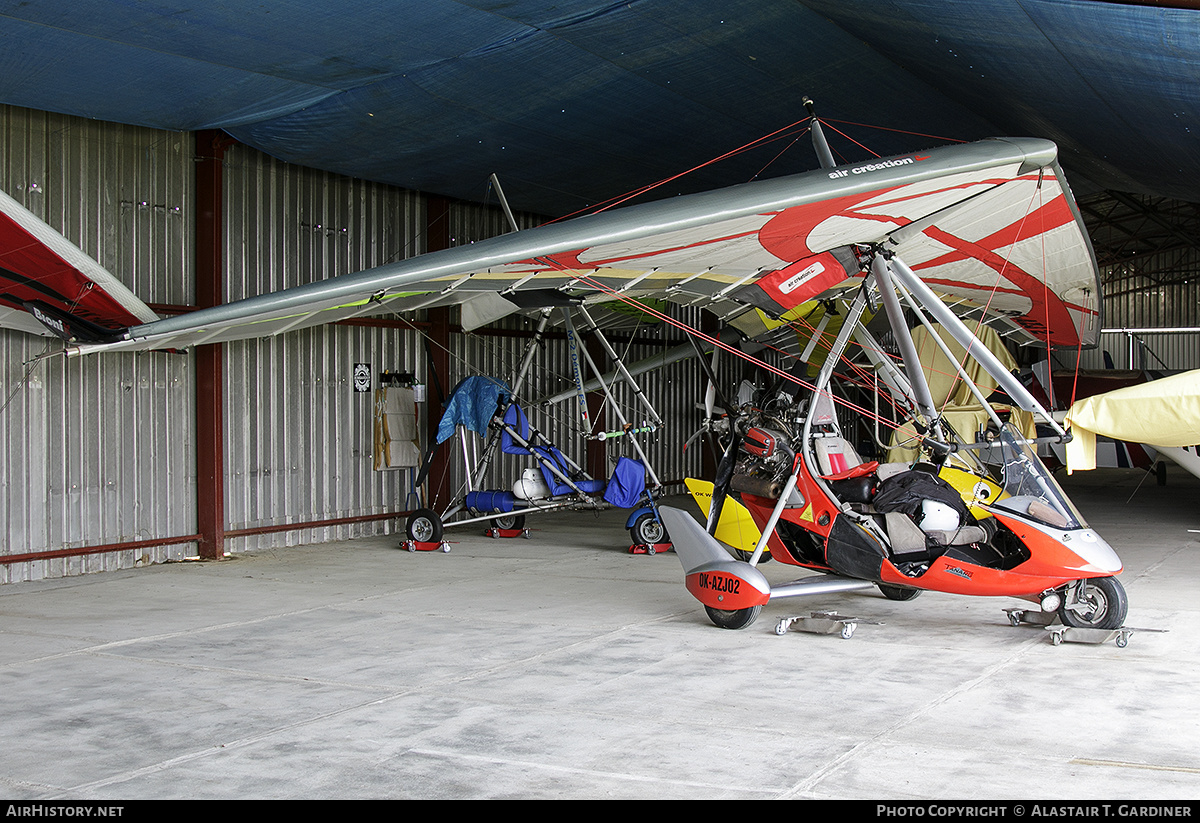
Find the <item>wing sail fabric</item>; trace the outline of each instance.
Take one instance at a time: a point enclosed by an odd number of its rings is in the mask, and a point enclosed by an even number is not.
[[[0,326],[43,335],[54,334],[68,339],[101,340],[130,326],[155,321],[157,316],[101,265],[7,194],[0,190]]]
[[[656,298],[706,308],[727,320],[755,306],[776,314],[859,278],[852,247],[877,244],[895,249],[938,290],[964,303],[1007,318],[1015,327],[1059,345],[1093,345],[1098,331],[1098,277],[1092,252],[1058,166],[1053,142],[1031,139],[995,139],[683,196],[542,226],[340,277],[131,327],[121,341],[77,350],[171,348],[268,335],[359,315],[470,303],[472,323],[483,322],[553,293],[587,303]]]

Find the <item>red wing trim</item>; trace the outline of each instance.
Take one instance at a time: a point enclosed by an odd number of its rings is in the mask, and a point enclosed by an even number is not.
[[[153,320],[155,315],[131,294],[114,296],[101,284],[106,280],[125,291],[112,275],[68,240],[7,195],[0,196],[0,302],[27,310],[29,304],[84,321],[75,328],[125,328]],[[143,310],[143,316],[137,315],[136,310]]]

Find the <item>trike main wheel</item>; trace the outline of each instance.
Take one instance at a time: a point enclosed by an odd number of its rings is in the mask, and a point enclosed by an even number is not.
[[[497,529],[520,529],[524,528],[525,520],[525,514],[519,515],[505,515],[493,518],[491,521]]]
[[[653,513],[647,512],[638,516],[629,530],[632,542],[636,544],[652,545],[669,542],[666,529],[662,522],[655,517]]]
[[[1127,596],[1121,583],[1112,576],[1080,580],[1078,597],[1074,598],[1068,593],[1059,609],[1059,618],[1065,626],[1076,628],[1115,629],[1122,627],[1127,614],[1128,605]],[[1076,607],[1070,609],[1069,605],[1073,599],[1077,599]]]
[[[431,509],[416,509],[409,517],[406,523],[406,533],[410,539],[419,542],[438,542],[443,536],[443,524],[439,515]]]

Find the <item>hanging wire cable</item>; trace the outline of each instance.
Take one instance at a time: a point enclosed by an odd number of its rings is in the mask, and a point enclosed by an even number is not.
[[[966,140],[935,135],[925,133],[861,123],[846,120],[826,118],[822,118],[822,122],[827,123],[840,123],[844,125],[852,125],[877,130],[929,138],[954,143],[966,143]],[[839,130],[838,134],[843,134]]]
[[[807,124],[808,118],[790,124],[688,169],[604,201],[596,207],[588,207],[552,220],[548,223],[556,223],[584,213],[601,213],[637,197],[709,166],[786,136],[788,131]]]
[[[4,404],[0,406],[0,415],[4,414],[8,407],[19,392],[26,387],[34,369],[43,361],[56,354],[65,353],[65,350],[58,352],[52,352],[51,347],[54,342],[52,339],[47,341],[46,348],[39,354],[24,363],[26,367],[24,374],[5,398]]]

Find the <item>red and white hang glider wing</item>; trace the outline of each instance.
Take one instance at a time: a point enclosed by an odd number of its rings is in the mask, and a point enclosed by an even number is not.
[[[1098,272],[1083,226],[1057,164],[1055,144],[1036,139],[995,139],[758,182],[621,209],[514,233],[356,273],[129,328],[118,342],[78,346],[78,350],[171,348],[268,335],[356,316],[444,305],[461,305],[466,328],[479,325],[523,308],[656,297],[706,308],[726,319],[758,309],[778,315],[810,299],[853,284],[860,275],[853,247],[876,244],[895,251],[936,288],[968,309],[1008,320],[1010,327],[1052,345],[1094,345],[1098,332]]]
[[[1057,162],[1039,165],[1015,158],[1013,162],[949,174],[929,180],[886,187],[858,196],[841,197],[784,210],[765,225],[758,235],[765,247],[786,258],[801,259],[790,268],[764,277],[756,286],[763,292],[756,305],[788,309],[815,297],[830,284],[829,274],[813,275],[813,269],[828,269],[828,251],[853,244],[879,244],[897,254],[962,314],[972,314],[1020,333],[1020,342],[1067,346],[1095,346],[1100,325],[1099,279],[1094,255],[1083,224]],[[875,163],[834,170],[833,174],[859,173]],[[807,275],[813,280],[785,295],[782,290]],[[936,155],[932,152],[914,157],[915,163]]]
[[[0,327],[14,328],[35,334],[54,335],[76,340],[117,339],[127,327],[155,321],[158,317],[123,284],[96,261],[7,194],[0,191]]]

